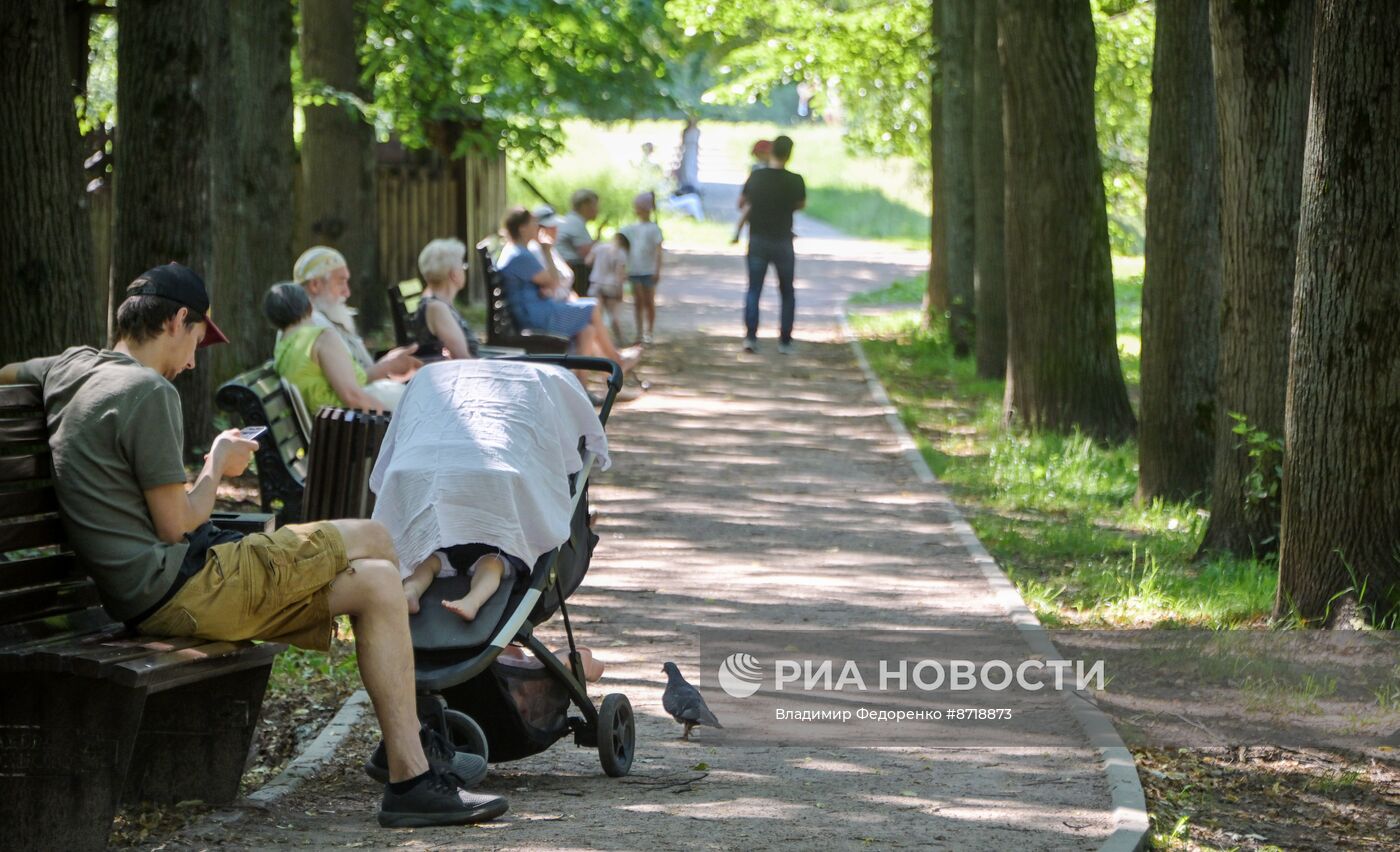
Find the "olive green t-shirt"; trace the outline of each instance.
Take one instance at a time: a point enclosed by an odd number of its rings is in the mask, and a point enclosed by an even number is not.
[[[157,603],[174,582],[188,546],[186,542],[170,545],[159,540],[145,499],[144,490],[186,480],[182,459],[183,435],[180,399],[175,387],[161,375],[123,353],[76,346],[55,357],[27,360],[18,371],[21,382],[41,384],[52,453],[55,488],[68,538],[85,569],[95,581],[105,607],[116,620],[130,620]]]

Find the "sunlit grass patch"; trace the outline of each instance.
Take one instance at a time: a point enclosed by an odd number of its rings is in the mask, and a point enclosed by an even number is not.
[[[1262,623],[1273,606],[1277,569],[1273,563],[1224,558],[1193,560],[1207,516],[1198,507],[1185,503],[1136,503],[1137,451],[1135,442],[1107,448],[1081,435],[1030,434],[1002,427],[1003,382],[976,378],[973,361],[953,359],[944,327],[923,328],[917,308],[851,317],[870,361],[934,473],[951,488],[976,533],[1016,583],[1032,609],[1048,624],[1147,626],[1166,623],[1215,627]],[[1139,340],[1141,265],[1126,261],[1116,267],[1127,274],[1116,281],[1119,310],[1119,339]],[[851,302],[858,304],[901,303],[922,292],[922,281],[904,281]],[[1123,357],[1130,390],[1136,392],[1136,355]]]

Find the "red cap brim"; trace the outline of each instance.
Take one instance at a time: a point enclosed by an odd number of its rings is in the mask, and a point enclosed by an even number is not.
[[[206,333],[198,348],[203,348],[217,344],[228,343],[228,338],[207,314],[204,321],[206,325]]]

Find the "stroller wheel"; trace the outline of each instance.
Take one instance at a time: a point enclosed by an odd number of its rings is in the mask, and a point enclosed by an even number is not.
[[[444,712],[448,730],[448,736],[454,746],[460,751],[464,751],[481,756],[485,760],[489,762],[489,747],[483,730],[470,716],[457,710],[447,709]]]
[[[597,743],[601,764],[606,774],[611,777],[623,777],[629,773],[635,750],[635,725],[633,713],[629,700],[624,694],[614,693],[604,696],[598,715]]]

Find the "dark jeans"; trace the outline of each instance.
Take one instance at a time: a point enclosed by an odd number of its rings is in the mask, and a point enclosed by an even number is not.
[[[747,253],[748,283],[744,314],[746,337],[750,339],[756,338],[759,321],[759,303],[767,271],[770,264],[775,268],[781,297],[781,313],[780,340],[785,343],[791,341],[795,315],[794,271],[795,261],[792,239],[751,236]]]
[[[586,263],[580,262],[570,261],[566,263],[574,274],[573,288],[575,293],[581,297],[587,296],[590,285],[590,275],[591,269]]]

